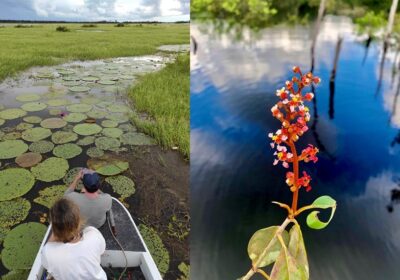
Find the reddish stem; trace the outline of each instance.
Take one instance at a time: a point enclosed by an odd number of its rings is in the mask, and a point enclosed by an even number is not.
[[[295,189],[293,193],[292,208],[293,213],[295,213],[297,211],[298,199],[298,195],[299,189],[297,183],[298,183],[299,173],[299,161],[295,145],[292,139],[289,140],[289,145],[292,153],[293,155],[293,163],[294,181],[293,186]]]

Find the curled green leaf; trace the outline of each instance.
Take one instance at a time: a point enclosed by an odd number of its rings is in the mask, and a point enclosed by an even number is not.
[[[318,198],[312,203],[312,204],[304,208],[310,209],[317,208],[326,209],[331,208],[331,214],[329,219],[327,222],[323,222],[319,219],[318,215],[319,211],[314,211],[309,214],[306,221],[308,226],[313,229],[323,229],[329,224],[333,217],[336,210],[336,201],[332,198],[329,196],[322,196]]]

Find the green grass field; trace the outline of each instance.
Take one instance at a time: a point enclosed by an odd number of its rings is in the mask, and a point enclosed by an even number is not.
[[[80,24],[38,24],[31,28],[15,28],[14,25],[8,25],[0,29],[0,81],[21,71],[33,66],[56,65],[71,60],[90,60],[104,58],[151,54],[155,52],[157,47],[164,44],[189,44],[189,24],[159,24],[155,25],[145,24],[141,26],[132,24],[124,27],[116,27],[112,24],[99,24],[94,28],[82,28]],[[71,32],[57,32],[56,28],[60,25],[66,26]],[[92,32],[95,30],[102,30],[105,32]]]
[[[189,102],[190,80],[189,74],[190,70],[189,55],[180,55],[175,63],[170,64],[159,72],[146,75],[141,79],[139,84],[131,89],[130,96],[134,101],[135,107],[139,112],[143,111],[149,113],[154,120],[141,120],[138,116],[134,117],[134,121],[140,129],[154,137],[160,145],[169,148],[176,146],[186,158],[189,158],[189,147],[190,145],[189,128],[190,107]]]

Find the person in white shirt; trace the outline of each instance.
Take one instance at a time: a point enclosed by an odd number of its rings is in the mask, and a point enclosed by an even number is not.
[[[101,260],[101,256],[104,252],[106,246],[104,237],[96,228],[89,226],[82,230],[83,223],[80,216],[79,207],[73,202],[66,198],[62,198],[55,203],[50,210],[49,215],[52,228],[52,233],[48,241],[43,248],[41,256],[43,265],[51,276],[57,280],[70,280],[74,279],[87,280],[106,280],[107,276],[100,264]]]

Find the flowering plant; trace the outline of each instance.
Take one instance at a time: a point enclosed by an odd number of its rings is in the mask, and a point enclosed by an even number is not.
[[[309,280],[309,271],[307,255],[300,226],[295,218],[304,211],[317,208],[322,209],[331,209],[331,216],[327,222],[321,221],[318,217],[319,211],[312,211],[307,217],[307,225],[313,229],[324,229],[332,219],[336,209],[336,201],[328,196],[322,196],[316,199],[312,204],[298,209],[298,202],[299,192],[303,187],[307,192],[311,190],[311,176],[305,171],[299,172],[299,162],[317,162],[318,148],[308,144],[299,154],[296,149],[296,142],[308,129],[307,123],[310,119],[309,109],[304,102],[313,100],[314,94],[305,90],[309,86],[319,84],[321,80],[310,72],[304,75],[297,65],[293,69],[294,75],[290,81],[286,81],[286,85],[275,92],[280,100],[271,109],[272,115],[282,123],[281,127],[274,133],[268,135],[272,140],[271,147],[277,150],[273,153],[276,157],[273,163],[275,165],[279,164],[288,169],[292,166],[292,170],[286,172],[286,183],[293,194],[291,206],[278,202],[272,202],[289,211],[285,221],[279,226],[272,226],[256,231],[251,238],[248,245],[248,253],[252,263],[252,267],[246,275],[240,279],[245,280],[250,279],[254,274],[259,273],[267,280]],[[269,276],[262,268],[274,263]],[[285,229],[291,224],[293,224],[289,232]]]

